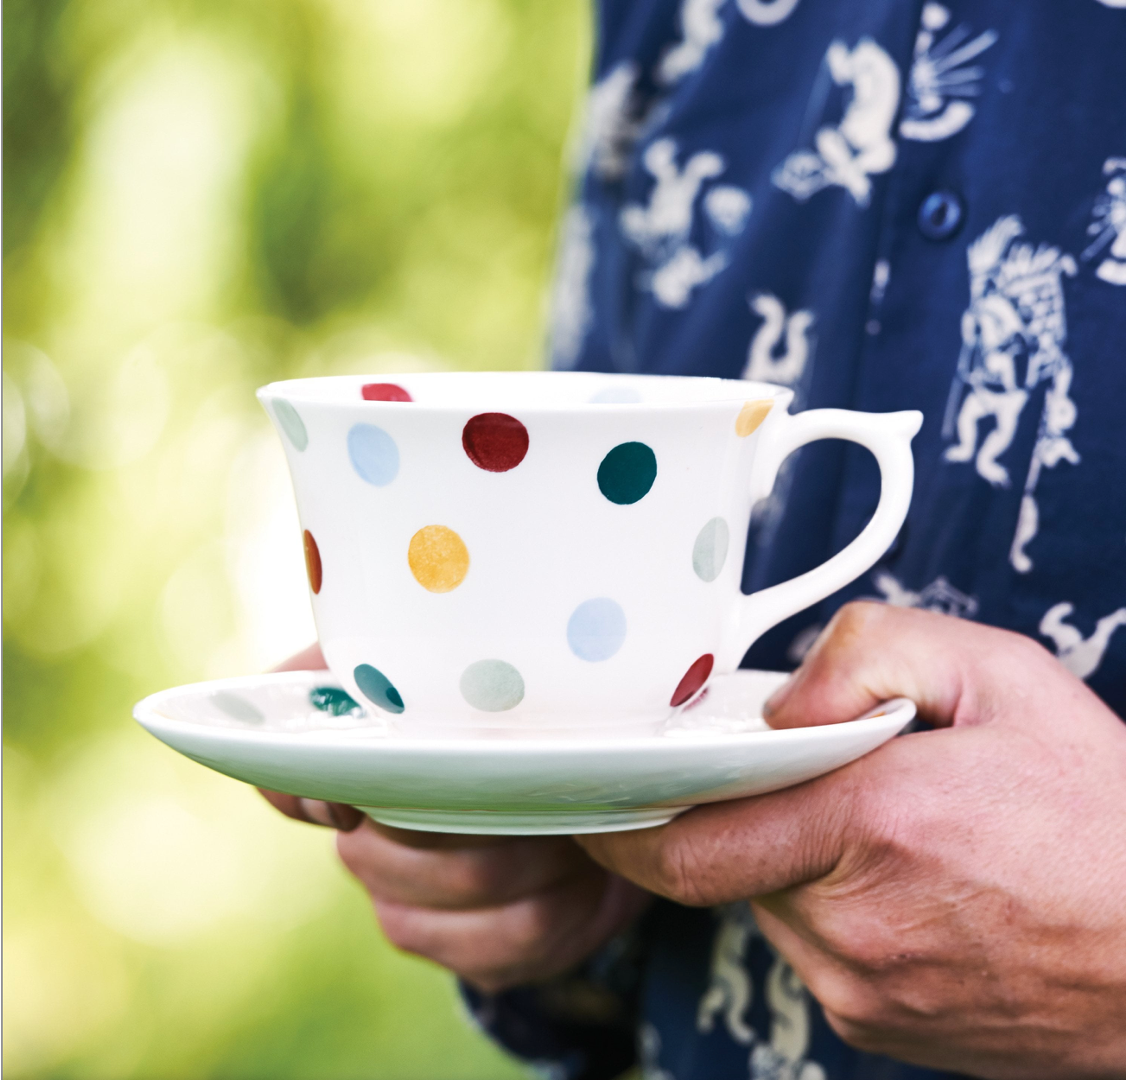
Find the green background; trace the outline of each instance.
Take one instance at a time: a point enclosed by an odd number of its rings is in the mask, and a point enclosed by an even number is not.
[[[335,861],[330,833],[280,819],[250,790],[177,757],[134,726],[129,709],[140,696],[176,683],[265,669],[312,638],[296,518],[279,446],[253,396],[254,387],[284,376],[454,368],[515,369],[541,365],[555,224],[566,197],[566,147],[589,56],[589,13],[577,0],[11,0],[4,5],[4,937],[5,1073],[14,1077],[502,1078],[522,1074],[462,1019],[450,978],[428,964],[396,953],[380,937],[364,894]]]

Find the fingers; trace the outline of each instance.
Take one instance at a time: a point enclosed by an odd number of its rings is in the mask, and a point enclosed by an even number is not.
[[[365,815],[354,807],[343,804],[303,798],[258,788],[260,793],[269,803],[286,816],[298,821],[325,826],[346,832],[356,829],[363,822]]]
[[[636,917],[648,902],[646,897],[627,883],[588,863],[588,871],[553,888],[505,905],[470,911],[446,911],[375,901],[376,913],[387,937],[396,947],[431,959],[489,993],[550,978],[571,969]]]
[[[338,851],[347,868],[363,883],[376,902],[454,911],[490,908],[559,886],[564,881],[602,874],[569,838],[486,838],[413,833],[370,824],[338,838]],[[416,843],[423,835],[434,842]],[[404,834],[411,842],[400,841]]]
[[[848,768],[817,780],[785,790],[748,799],[705,805],[684,813],[663,827],[576,837],[577,842],[601,865],[642,887],[687,906],[708,906],[771,893],[829,874],[843,856],[860,811],[858,787]]]
[[[272,670],[278,672],[305,670],[323,670],[328,668],[319,643],[314,643],[284,661]]]
[[[842,722],[858,717],[882,701],[903,695],[916,702],[921,718],[937,726],[985,722],[992,718],[997,702],[1010,699],[1031,667],[1062,670],[1040,646],[1020,635],[929,612],[860,601],[840,608],[792,679],[769,700],[764,711],[772,727],[795,727]]]

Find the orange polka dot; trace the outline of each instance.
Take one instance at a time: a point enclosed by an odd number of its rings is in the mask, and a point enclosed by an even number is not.
[[[737,417],[735,427],[736,434],[740,437],[746,437],[753,433],[763,422],[773,407],[773,399],[760,399],[746,402]]]
[[[462,583],[469,569],[469,554],[465,544],[456,532],[442,525],[431,525],[418,530],[411,539],[408,549],[408,562],[412,573],[417,581],[429,591],[439,593],[450,592]]]

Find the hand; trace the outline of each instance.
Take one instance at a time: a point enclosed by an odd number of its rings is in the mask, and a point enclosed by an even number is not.
[[[694,809],[662,828],[579,838],[600,863],[655,892],[693,906],[750,898],[759,925],[822,1004],[829,1022],[844,1040],[861,1049],[925,1066],[999,1079],[1126,1077],[1126,725],[1046,651],[1022,636],[924,612],[866,603],[843,607],[794,678],[772,699],[771,725],[785,727],[845,721],[894,696],[915,699],[921,717],[940,729],[904,735],[844,769],[786,791]]]
[[[369,891],[385,934],[395,946],[435,961],[487,993],[548,979],[575,967],[639,915],[652,897],[597,865],[569,838],[498,838],[436,834],[397,829],[375,823],[353,807],[264,791],[263,796],[288,817],[338,829],[337,848],[344,863]],[[326,667],[319,646],[311,646],[275,670],[316,670]]]

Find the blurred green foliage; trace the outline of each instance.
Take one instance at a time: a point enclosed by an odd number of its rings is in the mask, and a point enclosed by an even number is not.
[[[396,954],[380,939],[364,895],[336,863],[329,834],[281,820],[249,790],[176,757],[131,724],[131,703],[166,684],[263,669],[312,635],[295,516],[280,451],[252,392],[269,379],[331,372],[538,366],[555,220],[566,193],[563,149],[588,62],[589,16],[578,0],[31,0],[4,4],[4,366],[5,1072],[14,1077],[502,1078],[521,1074],[461,1018],[451,981],[430,965]]]

